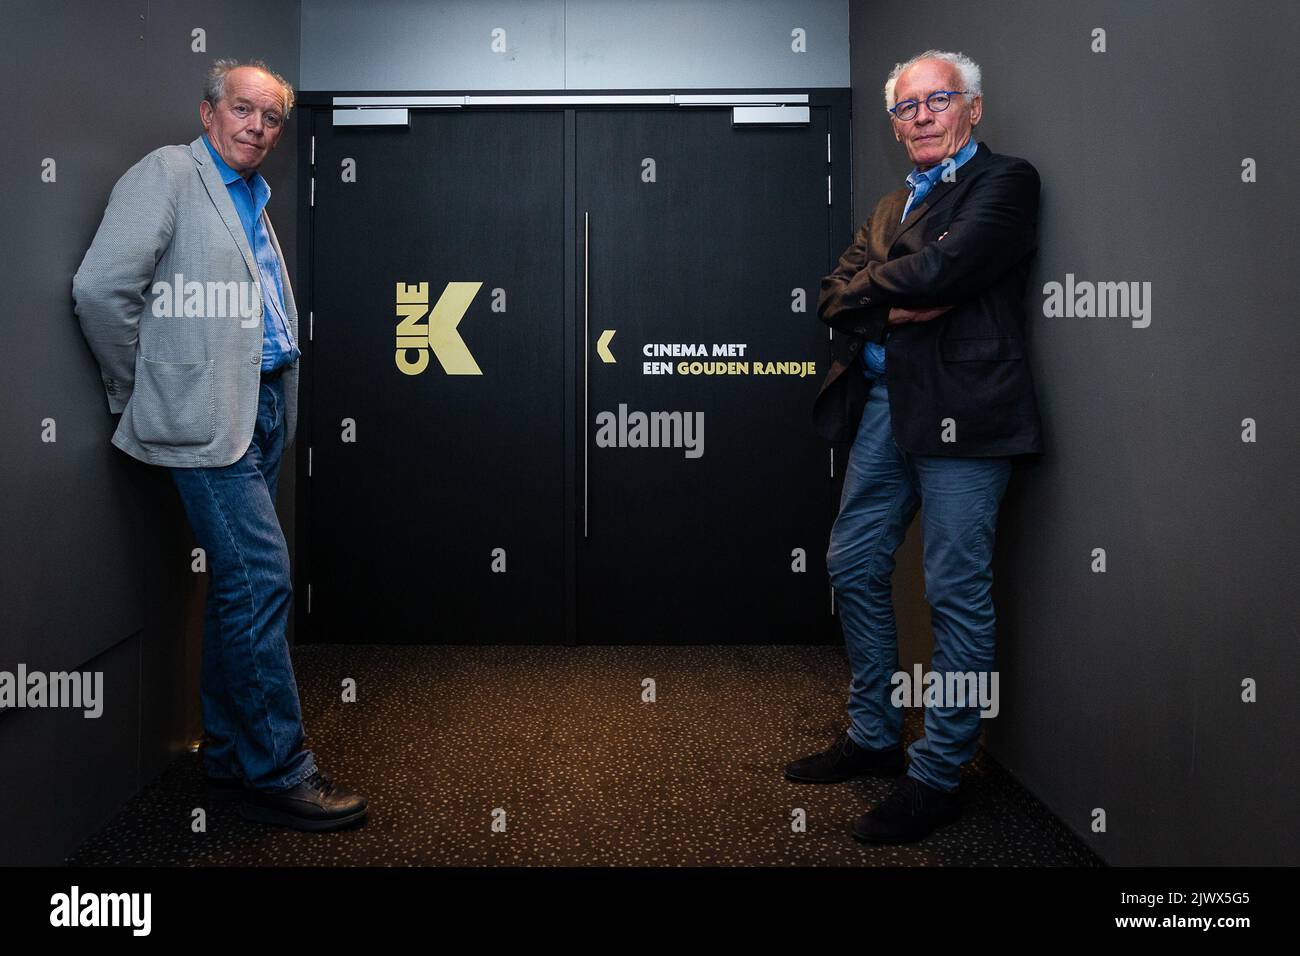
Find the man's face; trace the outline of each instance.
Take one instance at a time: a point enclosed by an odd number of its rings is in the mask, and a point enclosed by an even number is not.
[[[283,90],[272,77],[254,67],[239,67],[229,72],[225,79],[224,95],[218,103],[200,102],[200,117],[209,140],[224,161],[244,178],[250,177],[277,142],[284,129]]]
[[[956,65],[942,60],[923,60],[906,69],[897,79],[894,90],[896,103],[909,99],[918,101],[918,112],[912,121],[903,121],[890,117],[896,139],[904,144],[910,158],[917,167],[924,170],[957,153],[966,142],[974,125],[979,122],[982,111],[981,97],[952,96],[947,110],[935,113],[930,111],[925,103],[926,97],[937,90],[964,90]]]

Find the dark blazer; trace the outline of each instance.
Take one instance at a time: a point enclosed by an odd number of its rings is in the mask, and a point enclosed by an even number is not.
[[[813,408],[817,432],[832,442],[853,440],[870,390],[858,355],[866,341],[882,342],[890,307],[954,306],[933,321],[896,324],[886,347],[886,379],[895,441],[902,450],[918,454],[960,457],[1001,456],[1042,452],[1040,423],[1025,343],[1025,288],[1036,245],[1040,181],[1036,169],[1024,159],[995,154],[981,141],[972,157],[956,170],[952,183],[941,179],[900,224],[909,191],[905,186],[884,196],[831,273],[822,280],[817,315],[832,328],[832,364]],[[954,420],[955,441],[943,441],[946,418]]]

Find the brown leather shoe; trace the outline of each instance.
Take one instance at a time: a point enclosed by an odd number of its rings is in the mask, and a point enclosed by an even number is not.
[[[367,802],[364,797],[335,783],[328,774],[318,770],[295,786],[284,790],[246,790],[240,808],[241,814],[245,819],[302,830],[319,831],[334,830],[354,823],[366,817]]]

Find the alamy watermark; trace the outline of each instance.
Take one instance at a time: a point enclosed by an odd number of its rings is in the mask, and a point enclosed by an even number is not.
[[[201,318],[240,318],[242,327],[249,328],[258,324],[261,307],[261,296],[257,284],[247,280],[211,281],[185,280],[183,274],[175,274],[172,282],[161,280],[155,282],[151,288],[155,298],[152,304],[152,313],[158,318],[196,317]]]
[[[1065,282],[1049,281],[1043,285],[1043,315],[1049,318],[1067,317],[1072,318],[1129,318],[1133,328],[1147,328],[1152,322],[1152,283],[1148,281],[1102,281],[1076,280],[1073,273],[1066,273]]]
[[[77,885],[73,885],[68,893],[56,893],[51,898],[50,926],[62,928],[89,927],[130,927],[134,936],[148,936],[151,931],[151,894],[147,892],[115,893],[82,892]]]
[[[14,671],[0,670],[0,709],[51,708],[83,709],[83,718],[98,719],[103,713],[103,672],[61,672],[28,671],[25,664],[19,663]]]
[[[997,671],[951,671],[945,672],[925,671],[918,662],[910,674],[906,671],[896,671],[889,682],[895,687],[891,694],[891,703],[896,707],[934,707],[957,708],[979,706],[981,718],[994,718],[999,712]]]
[[[627,404],[619,404],[617,411],[600,411],[595,418],[597,429],[595,440],[598,448],[682,448],[687,459],[698,459],[704,455],[704,412],[658,411],[629,411]]]

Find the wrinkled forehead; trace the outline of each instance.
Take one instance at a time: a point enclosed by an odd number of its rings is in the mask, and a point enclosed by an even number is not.
[[[923,60],[907,68],[897,79],[894,91],[895,99],[921,99],[938,90],[951,90],[960,89],[960,77],[955,64],[942,60]]]
[[[241,67],[229,72],[225,79],[224,98],[231,102],[241,99],[263,108],[273,107],[283,109],[286,93],[274,78],[258,69],[250,67]]]

